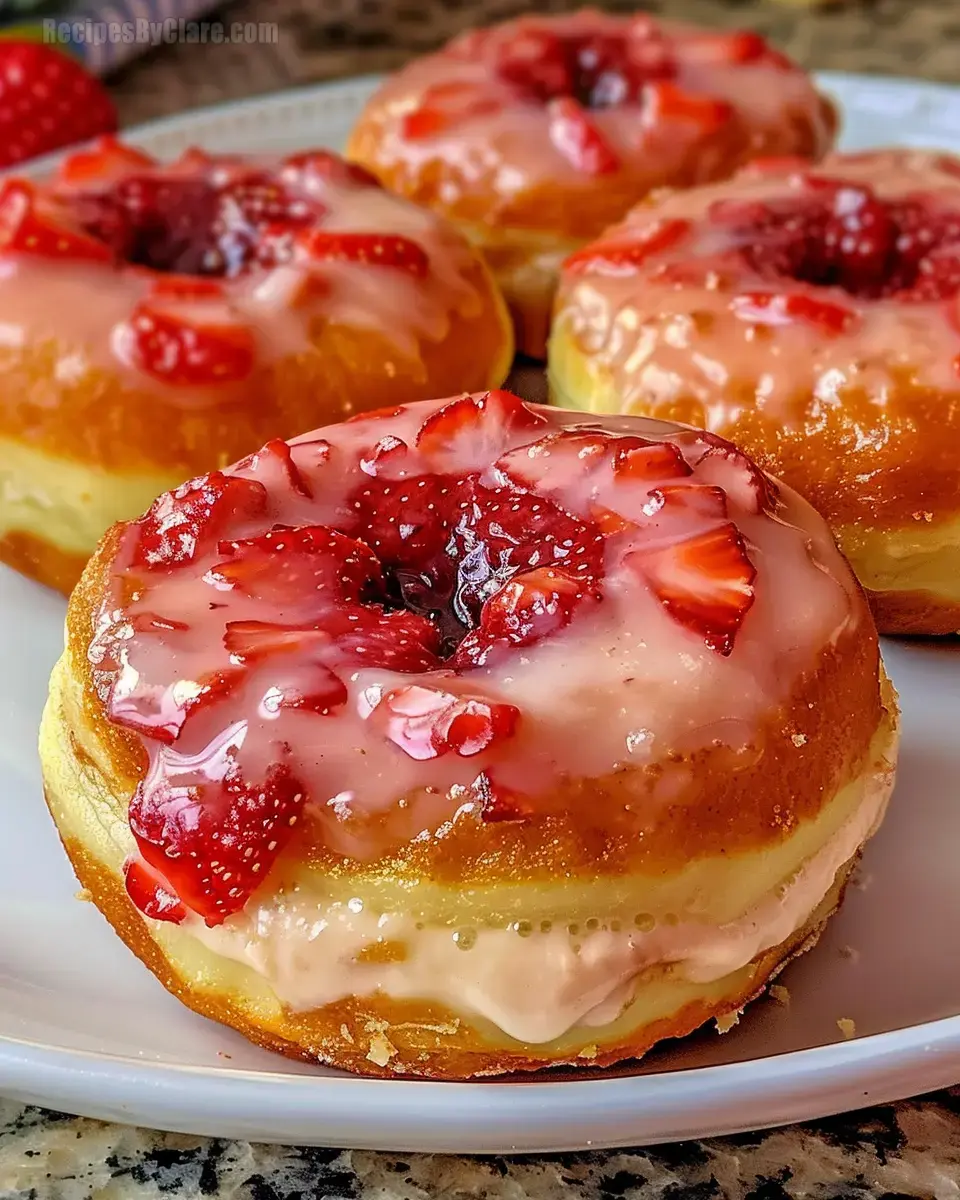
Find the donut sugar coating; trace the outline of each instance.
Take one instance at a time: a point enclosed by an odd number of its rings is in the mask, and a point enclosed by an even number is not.
[[[359,1072],[465,1078],[555,1065],[609,1065],[740,1010],[792,956],[814,942],[888,801],[898,743],[896,699],[881,670],[875,626],[858,585],[817,513],[719,437],[639,417],[588,421],[492,392],[395,408],[269,446],[247,460],[161,496],[145,516],[108,533],[70,601],[66,650],[53,675],[40,741],[47,800],[80,881],[127,944],[184,1003],[283,1053]]]
[[[936,634],[960,632],[960,158],[928,151],[896,150],[832,157],[816,168],[790,161],[758,162],[730,182],[673,194],[641,208],[566,263],[551,341],[549,368],[553,397],[562,405],[598,412],[630,412],[689,422],[732,439],[766,468],[796,488],[824,515],[868,594],[881,634]]]
[[[290,436],[360,410],[502,383],[513,356],[512,330],[502,299],[478,253],[447,222],[382,190],[373,177],[322,149],[279,159],[210,157],[196,150],[165,166],[112,138],[68,158],[56,176],[40,185],[18,179],[0,185],[0,560],[64,592],[71,588],[105,529],[115,520],[136,516],[158,494],[199,473],[226,465],[276,436]]]
[[[596,237],[650,191],[665,186],[687,186],[727,176],[756,155],[787,154],[819,158],[831,148],[837,125],[835,110],[800,68],[754,33],[708,31],[656,19],[647,14],[615,15],[586,10],[574,14],[532,15],[461,35],[440,51],[414,61],[387,80],[369,102],[349,140],[347,155],[377,174],[390,188],[452,218],[483,250],[507,298],[515,320],[519,350],[542,360],[560,261],[577,246]]]

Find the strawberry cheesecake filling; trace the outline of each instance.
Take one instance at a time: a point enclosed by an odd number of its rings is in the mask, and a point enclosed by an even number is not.
[[[577,1024],[610,1021],[629,1003],[637,981],[656,968],[697,983],[723,978],[802,929],[881,816],[890,784],[889,729],[823,813],[804,853],[789,839],[770,851],[762,877],[739,883],[710,912],[662,907],[638,914],[629,878],[584,917],[571,898],[550,892],[514,915],[476,917],[468,869],[453,892],[425,875],[389,896],[394,863],[466,837],[479,847],[473,869],[497,860],[504,832],[535,831],[568,803],[571,778],[602,795],[602,782],[638,767],[653,781],[641,815],[597,805],[598,828],[622,820],[655,823],[691,782],[691,764],[705,748],[746,764],[762,754],[763,724],[786,703],[822,651],[854,633],[863,611],[854,582],[817,516],[720,437],[654,421],[588,422],[493,391],[384,411],[281,443],[165,495],[121,533],[88,658],[107,718],[130,738],[146,763],[119,839],[127,895],[162,937],[168,927],[256,970],[291,1008],[313,1008],[356,993],[457,1002],[520,1040],[548,1041]],[[794,747],[804,746],[803,715],[791,727]]]

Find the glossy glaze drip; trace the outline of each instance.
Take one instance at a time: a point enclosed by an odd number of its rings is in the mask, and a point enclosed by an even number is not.
[[[461,821],[523,820],[555,780],[604,778],[624,767],[663,762],[674,752],[721,745],[747,753],[759,721],[794,688],[822,648],[865,618],[855,585],[819,518],[794,496],[779,497],[731,447],[656,421],[606,421],[604,430],[678,449],[670,511],[650,499],[656,484],[613,480],[606,457],[592,476],[586,465],[596,428],[554,410],[531,410],[497,392],[487,399],[455,402],[486,414],[464,440],[450,430],[447,402],[423,404],[321,430],[293,442],[288,455],[279,444],[227,472],[233,507],[191,527],[184,499],[155,506],[149,547],[141,523],[125,530],[91,654],[99,687],[115,720],[150,730],[138,735],[151,760],[145,792],[229,777],[235,763],[255,791],[263,785],[283,820],[282,837],[295,858],[302,838],[330,854],[370,862]],[[234,542],[274,529],[269,547],[319,524],[354,533],[368,485],[387,483],[374,510],[396,531],[413,509],[413,486],[438,473],[501,489],[504,521],[514,501],[527,513],[564,511],[586,531],[573,540],[599,548],[584,557],[572,616],[529,644],[516,644],[477,667],[453,657],[464,627],[447,647],[429,620],[376,592],[392,637],[344,660],[343,629],[328,640],[323,621],[259,663],[243,656],[252,622],[304,627],[303,598],[348,590],[360,599],[349,622],[370,617],[366,549],[357,550],[344,570],[271,595],[272,558],[255,586],[236,583]],[[744,568],[737,621],[730,637],[702,628],[666,600],[645,565],[706,533],[725,532],[724,546]],[[446,742],[426,753],[396,732],[413,686],[463,702],[443,715]],[[518,485],[518,472],[544,462],[525,448],[559,432],[562,447],[588,448],[577,469]],[[536,542],[537,566],[548,553],[556,569],[570,571],[570,544],[549,538]],[[669,803],[690,767],[666,769],[654,795]],[[363,666],[362,653],[382,655],[403,652],[399,667]],[[375,550],[388,531],[374,519],[366,537]],[[279,698],[311,695],[310,704],[281,704]],[[700,585],[699,567],[674,568]],[[202,689],[202,703],[173,738]],[[487,575],[486,594],[507,582]]]

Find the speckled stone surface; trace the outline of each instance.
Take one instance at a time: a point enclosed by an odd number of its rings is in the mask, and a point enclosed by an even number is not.
[[[931,1097],[785,1130],[629,1152],[568,1154],[534,1158],[464,1158],[273,1147],[169,1135],[87,1121],[0,1101],[0,1200],[152,1200],[164,1196],[226,1200],[461,1200],[787,1200],[899,1200],[960,1200],[960,1088]],[[115,80],[115,92],[126,124],[182,109],[322,79],[387,69],[476,19],[477,8],[460,0],[435,0],[425,3],[367,0],[246,0],[231,7],[228,19],[279,21],[280,35],[276,46],[236,47],[178,46],[147,57]],[[918,76],[960,82],[960,0],[859,0],[812,13],[783,4],[726,0],[657,0],[646,6],[714,26],[749,25],[766,33],[808,66]],[[519,6],[513,0],[484,0],[483,11],[505,15]]]
[[[0,1104],[0,1197],[7,1200],[153,1200],[165,1196],[227,1200],[535,1200],[849,1200],[955,1200],[960,1194],[960,1088],[936,1097],[827,1120],[787,1130],[633,1151],[564,1154],[535,1158],[423,1156],[275,1147],[157,1134]]]

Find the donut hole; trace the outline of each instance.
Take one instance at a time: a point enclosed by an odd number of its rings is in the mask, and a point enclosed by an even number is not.
[[[543,104],[560,97],[572,97],[587,109],[603,109],[638,101],[647,82],[674,77],[676,66],[667,41],[651,27],[644,37],[614,34],[563,35],[547,30],[531,30],[496,45],[493,51],[494,67],[500,78],[510,83],[522,98]]]
[[[374,602],[428,619],[438,632],[440,657],[461,669],[488,664],[511,645],[529,645],[566,624],[581,603],[596,594],[603,574],[604,537],[594,522],[573,516],[545,497],[514,487],[488,487],[474,474],[465,476],[425,475],[397,482],[374,480],[360,488],[349,501],[355,515],[345,531],[371,548],[382,566],[387,589]]]
[[[206,179],[150,174],[126,176],[104,189],[70,194],[66,201],[78,226],[108,246],[117,260],[159,272],[224,279],[234,278],[257,266],[275,266],[292,256],[291,231],[313,222],[318,214],[302,199],[292,196],[268,174],[256,171],[219,185]]]
[[[853,296],[866,299],[890,297],[913,302],[947,300],[960,292],[960,213],[936,208],[921,198],[883,200],[867,187],[847,185],[838,181],[810,179],[810,195],[760,204],[717,205],[712,216],[722,224],[733,224],[736,235],[744,238],[739,252],[753,270],[765,278],[789,278],[812,285],[839,288]]]

